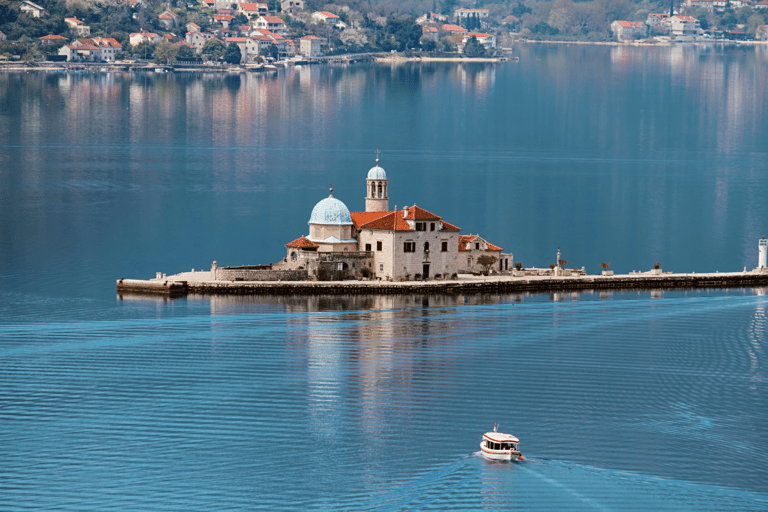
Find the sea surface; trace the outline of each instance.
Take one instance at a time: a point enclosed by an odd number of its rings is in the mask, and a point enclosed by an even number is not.
[[[147,297],[115,294],[115,280],[220,266],[275,262],[285,255],[284,244],[306,233],[309,214],[329,189],[353,211],[364,209],[366,171],[375,164],[376,149],[389,178],[390,207],[415,204],[504,248],[527,266],[547,267],[559,249],[570,264],[596,274],[605,261],[617,272],[647,270],[659,261],[666,272],[737,271],[757,265],[757,240],[768,231],[768,47],[688,46],[645,48],[571,45],[522,45],[512,51],[521,61],[498,64],[421,64],[300,67],[266,75],[119,73],[0,73],[0,510],[480,510],[768,510],[768,289],[431,296]],[[479,456],[480,436],[495,425],[520,438],[525,463],[493,463]]]

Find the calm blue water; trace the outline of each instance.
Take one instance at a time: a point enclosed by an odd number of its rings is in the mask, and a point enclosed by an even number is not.
[[[114,280],[203,267],[272,262],[284,256],[283,244],[305,233],[308,214],[329,188],[352,209],[363,209],[364,179],[378,148],[389,176],[391,206],[417,203],[474,234],[478,232],[528,265],[547,266],[559,247],[571,262],[594,273],[605,260],[617,271],[646,270],[657,260],[669,271],[739,270],[756,266],[758,237],[766,231],[768,140],[768,52],[761,48],[637,48],[537,46],[517,48],[521,61],[498,66],[468,65],[312,67],[266,76],[0,73],[0,510],[416,509],[757,510],[768,508],[768,391],[766,387],[766,290],[481,296],[325,297],[190,297],[173,300],[115,295]],[[525,464],[491,463],[477,456],[480,435],[496,422],[521,439]]]

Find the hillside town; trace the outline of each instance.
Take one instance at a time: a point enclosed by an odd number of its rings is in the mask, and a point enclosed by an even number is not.
[[[268,3],[255,3],[238,0],[204,0],[188,4],[161,3],[156,0],[119,0],[115,3],[80,3],[43,0],[0,1],[0,58],[4,60],[89,62],[134,61],[249,64],[345,54],[415,52],[437,55],[490,56],[517,40],[551,40],[624,41],[651,40],[656,37],[680,41],[700,39],[768,40],[768,0],[687,0],[678,4],[653,3],[659,10],[647,10],[648,1],[634,4],[628,0],[610,6],[601,0],[588,2],[527,0],[517,3],[458,6],[457,0],[441,2],[439,11],[408,14],[381,14],[381,9],[365,13],[357,4],[323,4],[309,0],[272,0]]]

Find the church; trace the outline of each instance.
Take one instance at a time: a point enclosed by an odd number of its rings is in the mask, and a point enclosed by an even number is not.
[[[390,281],[400,281],[456,278],[457,274],[483,271],[484,267],[476,260],[485,254],[496,258],[493,268],[498,271],[512,270],[512,254],[502,254],[502,248],[489,243],[477,235],[460,235],[460,228],[439,216],[416,205],[405,207],[401,210],[389,210],[388,176],[377,160],[375,166],[369,170],[366,180],[365,211],[351,213],[345,204],[331,194],[316,204],[310,215],[308,234],[286,244],[287,252],[285,259],[272,268],[289,270],[306,269],[311,277],[321,280],[336,280],[356,278],[369,278]]]

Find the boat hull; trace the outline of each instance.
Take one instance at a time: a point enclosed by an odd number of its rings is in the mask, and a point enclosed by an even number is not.
[[[495,450],[489,451],[481,442],[481,452],[484,457],[490,460],[513,461],[517,461],[520,456],[520,452],[517,452],[509,450]]]

